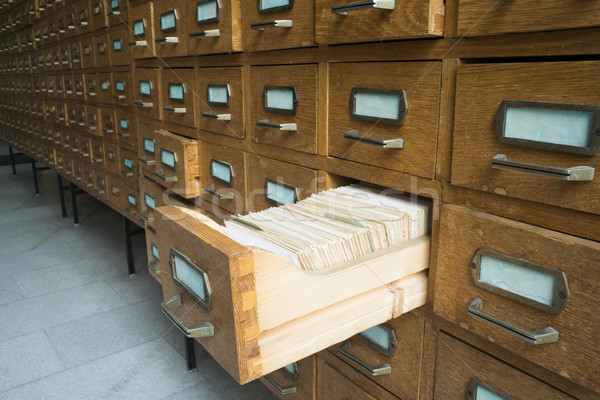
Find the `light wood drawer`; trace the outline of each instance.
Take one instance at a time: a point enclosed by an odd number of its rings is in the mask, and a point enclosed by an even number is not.
[[[98,169],[94,167],[94,186],[93,191],[98,199],[100,199],[104,201],[108,201],[107,184],[107,176],[105,172]]]
[[[64,173],[67,177],[72,178],[73,176],[73,159],[70,155],[70,154],[65,152],[64,154],[63,152],[64,166]]]
[[[434,178],[438,122],[441,69],[441,62],[385,62],[383,63],[347,63],[330,65],[328,135],[330,156],[337,157],[429,178]]]
[[[195,128],[196,126],[196,97],[194,79],[194,68],[176,69],[161,69],[162,100],[163,118],[166,121]]]
[[[105,168],[104,147],[104,143],[101,139],[97,139],[93,137],[91,139],[91,161],[95,168]]]
[[[198,141],[180,136],[163,130],[159,130],[154,133],[156,150],[155,156],[156,158],[154,174],[155,178],[165,187],[173,190],[173,192],[184,198],[193,198],[200,195],[199,169],[199,152]]]
[[[81,68],[94,68],[96,65],[95,53],[96,53],[95,37],[90,35],[82,38],[81,41]]]
[[[113,104],[114,100],[113,79],[113,73],[109,72],[98,73],[98,87],[97,94],[95,100],[96,101],[107,104]]]
[[[120,146],[128,148],[135,151],[137,146],[137,134],[135,114],[131,112],[120,110],[122,109],[116,109],[116,133],[118,142]]]
[[[72,66],[70,54],[70,41],[65,41],[60,43],[60,61],[62,66],[62,70],[71,70]],[[39,68],[40,61],[40,57],[44,57],[40,54],[37,54],[37,57],[31,60],[33,63],[38,65],[38,70]]]
[[[158,207],[163,205],[163,196],[165,189],[156,183],[145,177],[142,177],[139,182],[140,194],[140,215],[144,220],[146,224],[146,229],[151,228],[156,229],[155,223],[156,217],[155,209]]]
[[[162,115],[162,107],[160,93],[159,76],[159,72],[158,68],[135,68],[134,73],[134,81],[135,85],[134,92],[134,103],[140,115],[144,115],[156,119],[160,119]]]
[[[275,2],[268,2],[244,0],[242,5],[243,15],[243,34],[245,51],[255,51],[312,46],[315,42],[315,30],[314,19],[315,7],[314,0],[294,0]]]
[[[158,57],[166,57],[183,56],[187,55],[187,43],[189,39],[187,28],[186,5],[187,2],[183,0],[172,0],[167,2],[154,2],[155,51]]]
[[[197,83],[197,94],[201,100],[199,102],[199,127],[204,130],[239,138],[245,138],[244,123],[243,78],[242,67],[231,67],[227,68],[200,68],[196,77]]]
[[[80,135],[76,130],[70,129],[69,130],[69,149],[71,153],[75,156],[80,156],[79,151],[80,151],[80,147],[79,143],[80,139]]]
[[[137,154],[133,151],[122,148],[120,150],[120,173],[123,178],[123,180],[127,182],[132,185],[137,185],[139,178],[139,164]]]
[[[60,137],[61,135],[60,143],[56,144],[56,146],[61,148],[64,152],[68,152],[70,155],[71,130],[65,127],[60,126],[58,129],[61,133]]]
[[[251,67],[250,71],[251,93],[251,136],[253,141],[310,153],[316,154],[317,150],[317,65],[297,65],[296,66],[256,67]]]
[[[144,226],[144,219],[141,218],[139,214],[141,210],[140,193],[140,187],[131,185],[127,182],[123,182],[124,198],[124,212],[131,216],[132,218],[136,218]]]
[[[112,204],[116,208],[119,210],[123,210],[124,206],[124,195],[123,184],[120,178],[111,174],[107,174],[107,192],[108,202]]]
[[[84,34],[93,30],[92,21],[92,17],[90,8],[91,4],[89,0],[80,0],[75,3],[76,22],[77,28],[77,34]]]
[[[133,7],[129,11],[129,45],[131,52],[132,59],[153,57],[156,55],[155,50],[155,42],[154,13],[153,2],[149,2]]]
[[[96,50],[96,63],[97,67],[107,67],[111,65],[111,50],[111,42],[108,33],[99,35],[95,36]]]
[[[86,128],[88,132],[92,135],[97,136],[103,136],[101,115],[100,114],[100,108],[89,106],[85,106],[86,116]]]
[[[203,347],[239,382],[243,384],[295,362],[374,325],[424,304],[426,295],[429,239],[423,238],[393,253],[394,270],[383,279],[381,254],[374,254],[372,258],[357,260],[334,274],[317,275],[304,272],[288,261],[273,254],[243,246],[221,233],[221,227],[199,212],[166,206],[154,210],[159,250],[161,255],[160,266],[164,299],[163,308],[180,328],[190,336],[199,335],[189,328],[207,323],[204,337],[196,337]],[[344,290],[333,290],[347,277],[351,273],[361,284],[354,287],[344,286]],[[178,270],[187,270],[199,285],[192,285]],[[407,257],[406,252],[410,252],[413,256]]]
[[[261,378],[261,382],[282,400],[288,399],[295,400],[315,400],[315,385],[316,356],[310,356],[302,360],[292,363]]]
[[[86,72],[83,77],[84,83],[85,92],[85,96],[88,101],[98,101],[99,95],[99,87],[98,74],[94,73],[88,73]]]
[[[425,325],[424,321],[413,314],[409,313],[363,332],[329,349],[364,375],[368,377],[402,399],[419,399],[419,393],[423,351],[423,342]]]
[[[71,64],[73,69],[78,69],[82,68],[81,61],[82,55],[81,48],[81,44],[79,40],[77,39],[72,39],[69,46],[70,52],[70,56]],[[50,55],[50,60],[52,57],[50,53],[47,53]]]
[[[583,0],[570,0],[564,1],[552,0],[545,3],[543,7],[533,0],[525,0],[508,4],[492,4],[471,0],[458,0],[457,36],[476,36],[506,33],[557,30],[600,26],[600,4]]]
[[[64,78],[65,96],[66,100],[75,98],[74,87],[73,75],[71,74],[64,74]]]
[[[108,141],[112,143],[117,143],[116,137],[116,133],[115,110],[111,108],[101,108],[100,110],[102,127],[101,131],[105,141]]]
[[[158,246],[157,236],[154,230],[150,228],[146,230],[146,242],[147,258],[148,262],[147,264],[150,274],[157,282],[161,283],[161,272],[159,268],[160,254]]]
[[[141,133],[140,139],[138,143],[138,147],[139,161],[142,169],[149,172],[152,175],[156,169],[157,154],[159,150],[157,146],[157,132],[156,128],[144,125],[141,125],[140,133]]]
[[[123,29],[116,29],[112,28],[110,31],[110,38],[111,66],[122,66],[130,64],[130,52],[128,44],[128,39],[129,33],[126,27],[121,28]]]
[[[113,72],[113,100],[116,105],[133,106],[133,93],[131,76],[131,72]]]
[[[374,2],[367,5],[362,2],[354,2],[347,0],[316,0],[316,29],[317,43],[337,43],[386,40],[436,36],[442,36],[444,27],[444,2],[440,0],[415,0],[401,1],[397,0]]]
[[[491,398],[498,399],[532,400],[565,400],[573,398],[528,375],[516,369],[509,365],[497,360],[458,340],[442,333],[439,337],[438,343],[435,393],[435,400],[458,399],[465,398],[472,400]]]
[[[439,257],[434,304],[435,313],[473,333],[489,340],[524,358],[593,390],[600,391],[598,360],[600,356],[600,349],[597,345],[600,320],[596,312],[600,304],[593,288],[598,287],[599,275],[596,267],[600,264],[600,243],[594,242],[455,206],[442,207]]]
[[[108,26],[108,22],[107,11],[105,4],[105,0],[92,0],[90,9],[91,13],[91,23],[93,30],[99,30],[104,28]]]
[[[117,145],[104,142],[105,160],[105,167],[107,171],[113,174],[117,175],[121,175],[121,164],[119,147]]]
[[[458,71],[451,182],[456,185],[592,213],[600,214],[600,185],[597,178],[593,179],[593,170],[600,167],[600,156],[596,153],[600,147],[600,95],[590,83],[600,78],[600,62],[532,63],[469,65],[461,66]],[[588,168],[571,170],[580,165]],[[585,181],[570,181],[574,179],[585,179]],[[574,67],[579,73],[572,74]]]
[[[92,166],[86,163],[82,163],[82,176],[83,188],[90,193],[94,193],[95,195],[94,189],[95,185],[94,174],[94,170]]]
[[[71,125],[80,129],[85,129],[87,120],[86,112],[85,107],[84,105],[74,104],[76,105],[72,105],[74,119],[74,123],[71,123],[71,121],[69,121],[70,125]],[[68,117],[71,118],[71,116]]]
[[[226,0],[222,1],[212,0],[195,0],[187,2],[186,19],[188,38],[186,38],[188,47],[188,54],[205,54],[224,53],[242,50],[242,31],[241,0]]]
[[[62,151],[57,149],[55,149],[55,161],[56,161],[55,165],[55,169],[59,172],[64,174],[64,155]]]
[[[82,183],[83,177],[83,163],[78,159],[74,158],[73,161],[73,178],[75,182],[79,184]]]
[[[127,24],[128,19],[129,1],[127,0],[104,0],[105,4],[105,8],[107,11],[108,22],[110,25]]]
[[[199,175],[201,179],[202,196],[210,206],[205,208],[212,210],[213,214],[217,214],[216,210],[222,208],[227,210],[234,214],[246,213],[246,153],[219,145],[205,143],[201,143],[201,157]]]
[[[57,104],[57,110],[56,115],[57,123],[63,126],[66,126],[67,124],[66,107],[65,103],[64,103],[59,100]]]
[[[82,159],[88,163],[92,162],[91,157],[92,159],[92,150],[91,139],[88,134],[79,133],[79,154]]]

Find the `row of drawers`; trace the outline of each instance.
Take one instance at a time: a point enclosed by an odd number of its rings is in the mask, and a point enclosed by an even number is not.
[[[108,32],[103,31],[96,35],[88,35],[62,41],[54,46],[50,45],[36,50],[35,45],[35,39],[31,39],[31,32],[23,31],[18,34],[9,42],[9,49],[0,46],[0,53],[15,53],[17,48],[23,53],[10,56],[2,64],[2,70],[8,72],[12,71],[26,74],[30,72],[41,71],[56,71],[87,68],[117,66],[127,66],[131,63],[127,28],[124,26],[117,29],[112,29]]]

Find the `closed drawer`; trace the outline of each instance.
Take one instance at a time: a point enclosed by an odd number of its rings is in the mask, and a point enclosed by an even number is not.
[[[337,157],[430,178],[434,178],[438,122],[441,64],[433,62],[409,62],[405,63],[363,63],[331,64],[330,68],[328,133],[329,155]]]
[[[69,120],[70,126],[76,127],[82,129],[86,129],[87,118],[84,104],[83,105],[74,104],[76,105],[67,105],[72,108],[72,115],[68,115],[68,119],[74,117],[74,120]]]
[[[111,65],[111,56],[110,58],[111,53],[110,48],[111,50],[111,44],[109,34],[103,34],[101,35],[97,35],[95,39],[96,47],[96,63],[97,67],[106,67]]]
[[[457,36],[476,36],[506,33],[556,30],[600,26],[600,4],[581,0],[571,0],[563,1],[553,0],[546,2],[541,9],[538,3],[532,0],[526,0],[507,4],[496,4],[492,5],[470,0],[458,0]]]
[[[84,75],[81,73],[77,73],[73,75],[73,86],[75,97],[75,99],[82,102],[85,101],[85,94]]]
[[[101,119],[102,127],[101,131],[105,141],[109,141],[113,143],[117,143],[116,127],[116,123],[115,110],[110,108],[101,108]]]
[[[442,36],[444,27],[444,2],[440,0],[379,1],[369,2],[358,2],[334,0],[316,0],[316,34],[318,43],[336,43],[370,41],[436,36]]]
[[[186,14],[186,2],[182,0],[172,0],[168,2],[154,2],[155,49],[157,57],[164,57],[183,56],[187,55],[187,46],[188,38]]]
[[[236,380],[242,384],[289,365],[373,325],[384,322],[394,314],[424,303],[425,298],[419,294],[419,301],[410,306],[408,299],[414,297],[406,292],[404,304],[398,304],[397,291],[410,290],[426,291],[426,270],[428,262],[421,257],[411,258],[410,262],[420,265],[412,272],[407,272],[411,267],[394,268],[394,274],[388,277],[395,282],[414,282],[391,290],[382,280],[373,278],[382,274],[372,269],[382,265],[377,255],[368,262],[358,260],[333,274],[318,275],[304,272],[287,260],[268,252],[258,251],[241,245],[221,232],[221,227],[199,212],[166,206],[154,210],[159,250],[162,257],[159,263],[165,301],[163,307],[182,330],[199,341],[202,345]],[[344,290],[333,290],[347,274],[359,273],[362,284],[352,288],[344,286]],[[416,251],[417,246],[428,253],[428,239],[406,247]],[[196,327],[203,324],[206,337],[199,337],[200,332],[185,327]],[[405,256],[396,253],[398,265],[405,264]],[[275,295],[269,289],[275,287],[280,295]],[[184,276],[184,271],[188,273],[195,284]]]
[[[166,190],[161,186],[145,177],[142,177],[139,182],[140,194],[140,215],[144,220],[146,224],[146,229],[150,228],[155,229],[155,209],[158,207],[163,205],[163,192]]]
[[[600,62],[573,62],[569,63],[531,63],[468,65],[461,66],[458,71],[451,182],[456,185],[593,213],[600,214],[600,185],[593,175],[594,169],[600,167],[600,136],[596,133],[600,126],[600,94],[589,83],[600,77]],[[577,68],[578,75],[568,73]]]
[[[63,70],[70,70],[72,67],[70,53],[70,46],[68,41],[60,44],[60,61]],[[39,66],[39,63],[41,55],[38,54],[38,57],[35,58],[34,65],[36,62]]]
[[[61,74],[55,76],[55,92],[56,96],[55,97],[61,101],[64,101],[65,97],[64,80],[64,76]],[[31,86],[32,86],[31,82],[27,82],[27,87],[25,83],[24,82],[24,87],[26,87],[26,92],[28,93],[32,93]]]
[[[132,88],[131,73],[127,72],[113,72],[113,83],[114,81],[113,90],[113,97],[115,105],[122,105],[129,106],[133,105],[133,95]]]
[[[137,186],[133,186],[126,182],[123,183],[124,197],[124,210],[127,214],[133,218],[136,218],[143,226],[144,221],[139,214],[141,210],[140,195],[140,188]]]
[[[149,58],[155,56],[155,44],[154,13],[153,2],[149,2],[131,8],[129,15],[129,29],[130,33],[129,38],[129,44],[132,58]]]
[[[315,44],[315,34],[314,17],[315,9],[313,0],[284,0],[279,2],[261,1],[244,1],[242,6],[243,12],[243,27],[244,47],[245,51],[254,51],[311,46]]]
[[[105,8],[107,9],[108,22],[110,25],[127,24],[128,18],[129,0],[104,0],[105,4]]]
[[[73,160],[69,153],[65,153],[63,154],[64,160],[64,173],[67,177],[72,179],[73,175]]]
[[[384,324],[369,329],[331,348],[331,351],[360,372],[402,399],[419,399],[419,393],[423,351],[423,342],[425,325],[424,321],[413,314],[405,314]]]
[[[91,158],[94,168],[105,168],[106,164],[105,165],[104,147],[104,143],[102,140],[91,137]]]
[[[91,24],[94,30],[99,30],[104,28],[108,25],[107,8],[106,10],[105,0],[92,0],[91,6],[90,11],[91,9]]]
[[[125,149],[121,149],[120,152],[120,173],[124,180],[128,182],[132,185],[137,185],[139,180],[139,166],[137,154],[135,152]]]
[[[107,171],[113,174],[121,176],[121,167],[120,169],[121,164],[119,147],[117,145],[104,142],[104,146],[105,156],[104,155],[105,163],[105,167]]]
[[[600,383],[597,379],[600,348],[596,345],[600,323],[600,319],[595,311],[600,306],[598,298],[590,288],[598,285],[596,266],[600,264],[600,244],[525,224],[454,206],[443,206],[441,219],[438,276],[445,278],[437,280],[435,295],[434,312],[448,320],[519,355],[524,358],[593,390],[600,391]]]
[[[78,11],[79,11],[75,5],[73,5],[64,8],[65,27],[65,31],[64,36],[60,39],[66,38],[70,38],[75,36],[78,34],[77,29],[77,23]]]
[[[148,116],[155,119],[160,119],[162,115],[162,107],[160,101],[159,71],[158,68],[135,68],[134,73],[134,80],[135,84],[134,91],[134,103],[137,108],[138,112],[142,115]]]
[[[281,399],[304,400],[314,400],[315,384],[316,356],[310,356],[302,360],[290,364],[265,376],[261,380],[269,389]]]
[[[219,145],[205,143],[201,143],[201,158],[199,175],[202,181],[201,185],[204,189],[201,196],[212,206],[204,208],[218,215],[218,209],[222,208],[227,210],[234,214],[245,213],[247,209],[246,204],[246,153]]]
[[[92,68],[96,67],[95,53],[96,53],[95,39],[94,36],[86,36],[81,39],[81,55],[82,53],[81,62],[81,68]]]
[[[107,177],[106,173],[95,168],[94,169],[94,186],[93,191],[98,199],[100,199],[104,201],[108,201],[107,184]]]
[[[121,66],[130,64],[130,54],[128,43],[128,37],[129,33],[125,26],[123,29],[111,29],[110,34],[111,64],[113,66]]]
[[[189,38],[186,38],[188,47],[188,54],[205,54],[224,53],[242,50],[242,31],[241,0],[227,0],[223,1],[213,0],[195,0],[187,2],[186,18],[187,30]]]
[[[69,149],[71,153],[75,158],[76,155],[80,155],[80,134],[76,130],[70,129],[69,130]]]
[[[191,127],[196,127],[196,96],[194,92],[195,85],[194,82],[194,70],[190,68],[182,69],[169,69],[161,69],[163,116],[164,120],[170,122]]]
[[[101,119],[100,108],[89,106],[85,106],[86,116],[86,128],[91,135],[99,136],[103,135]]]
[[[79,35],[84,34],[93,30],[92,23],[91,9],[90,8],[91,4],[89,0],[81,0],[75,3],[75,5],[77,32]]]
[[[81,161],[75,158],[73,160],[73,178],[76,183],[82,183],[83,177],[83,165]]]
[[[71,64],[73,69],[78,69],[82,68],[81,61],[81,45],[79,40],[75,39],[73,39],[70,43],[70,54]]]
[[[105,72],[103,73],[98,73],[98,87],[96,99],[95,101],[108,104],[112,104],[114,102],[113,79],[113,73],[109,72]]]
[[[155,132],[156,148],[156,158],[154,175],[160,184],[170,189],[180,196],[186,198],[193,198],[200,195],[199,169],[199,154],[198,141],[192,139],[188,139],[166,131],[162,130]]]
[[[124,206],[124,195],[123,184],[118,176],[107,174],[106,180],[107,184],[108,193],[107,194],[108,198],[108,202],[112,204],[117,210],[123,210]]]
[[[61,139],[59,144],[54,143],[63,150],[62,151],[71,155],[70,147],[71,139],[71,130],[65,127],[59,127]]]
[[[98,101],[99,95],[98,74],[94,73],[85,73],[83,77],[85,89],[85,96],[88,101]]]
[[[79,154],[82,159],[88,163],[91,163],[92,151],[91,139],[88,135],[81,133],[79,135]]]
[[[456,339],[443,333],[439,336],[438,343],[436,369],[435,400],[466,398],[470,400],[485,399],[552,400],[563,400],[572,398],[544,383],[504,363],[495,359]]]
[[[317,65],[298,65],[297,66],[265,67],[251,67],[250,74],[252,103],[251,110],[251,135],[253,141],[310,153],[316,154],[318,141],[317,130]]]
[[[157,145],[157,135],[156,128],[148,126],[142,125],[140,130],[141,134],[138,147],[139,161],[142,169],[152,174],[154,173],[156,164],[158,148]]]
[[[135,151],[137,144],[136,125],[135,114],[131,112],[124,111],[120,109],[117,109],[116,114],[116,133],[118,142],[120,146],[128,148]]]
[[[94,188],[95,183],[94,176],[94,172],[93,168],[90,164],[84,163],[82,163],[82,178],[83,186],[88,192],[92,193]]]
[[[74,88],[74,84],[73,75],[71,74],[65,74],[64,76],[64,80],[65,98],[68,99],[74,99],[75,97]]]
[[[245,138],[244,123],[243,78],[242,67],[231,67],[229,68],[200,68],[196,77],[198,86],[197,95],[202,100],[198,102],[200,116],[199,127],[204,130],[239,138]]]
[[[64,174],[64,156],[62,151],[60,150],[55,149],[55,161],[56,159],[55,169],[59,172],[63,174]]]
[[[146,241],[147,257],[148,261],[147,265],[151,276],[161,284],[161,272],[159,268],[160,255],[158,247],[158,243],[156,234],[154,230],[150,228],[146,230]]]

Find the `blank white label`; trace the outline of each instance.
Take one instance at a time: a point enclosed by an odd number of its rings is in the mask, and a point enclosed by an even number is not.
[[[161,149],[161,163],[172,168],[176,168],[176,157],[174,152],[165,149]]]
[[[212,177],[220,180],[229,184],[233,183],[232,182],[232,172],[231,167],[229,164],[217,161],[212,159],[210,169]]]
[[[151,244],[151,249],[153,257],[157,260],[159,260],[159,254],[157,246],[153,244]]]
[[[155,151],[155,145],[154,140],[150,139],[151,138],[144,137],[144,143],[143,141],[144,146],[144,150],[147,152],[154,153]]]
[[[128,195],[128,200],[129,204],[134,205],[134,207],[137,203],[136,197],[132,195]]]
[[[101,89],[104,91],[108,91],[110,86],[109,82],[107,81],[103,81],[101,84]]]
[[[145,24],[143,19],[139,19],[141,20],[136,20],[133,25],[133,34],[136,36],[143,36],[145,33]]]
[[[115,9],[119,7],[120,5],[120,0],[111,0],[110,7],[113,9]]]
[[[229,91],[227,86],[223,86],[209,85],[208,88],[208,102],[214,104],[218,104],[227,105],[229,102]]]
[[[484,387],[479,385],[478,385],[476,390],[476,394],[475,399],[478,400],[504,400],[502,397],[490,391]]]
[[[289,0],[261,0],[260,3],[260,10],[262,11],[267,10],[273,8],[280,7],[289,6],[290,2]]]
[[[186,286],[203,301],[207,300],[206,286],[203,274],[198,271],[185,260],[174,253],[173,256],[173,270],[174,276]]]
[[[266,106],[270,108],[289,111],[294,111],[294,91],[291,89],[268,89],[266,92]]]
[[[196,9],[197,22],[201,23],[208,20],[214,20],[218,18],[218,10],[219,6],[217,1],[215,0],[214,1],[202,2],[197,2],[197,11]]]
[[[160,20],[160,26],[162,31],[168,30],[175,29],[177,21],[175,10],[172,10],[172,11],[162,14]]]
[[[125,85],[123,81],[117,81],[116,84],[116,90],[120,92],[124,92],[125,90]]]
[[[356,93],[354,101],[354,113],[360,116],[390,119],[395,120],[399,119],[399,109],[400,95],[398,94],[380,93]]]
[[[131,169],[133,168],[133,164],[132,160],[126,157],[124,159],[124,163],[125,167]]]
[[[146,193],[144,193],[144,199],[145,203],[148,208],[153,209],[157,206],[155,198]]]
[[[120,119],[119,124],[121,129],[127,129],[129,128],[129,124],[127,119]]]
[[[282,184],[275,181],[268,180],[266,183],[266,197],[270,200],[282,205],[289,204],[293,204],[297,199],[296,194],[296,190],[291,187],[283,186]]]
[[[169,92],[169,99],[176,100],[184,100],[184,89],[183,84],[169,84],[168,88]]]
[[[139,84],[139,88],[140,94],[148,96],[151,96],[151,83],[148,81],[140,81]]]
[[[113,43],[113,47],[114,51],[121,51],[122,49],[122,44],[121,40],[114,40]]]

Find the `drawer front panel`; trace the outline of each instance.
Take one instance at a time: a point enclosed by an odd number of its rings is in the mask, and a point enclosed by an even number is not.
[[[112,204],[119,210],[123,210],[124,206],[124,195],[123,184],[118,176],[114,176],[108,173],[107,179],[108,201]]]
[[[138,151],[141,168],[153,175],[156,168],[157,154],[161,155],[157,143],[157,137],[156,128],[142,125],[140,130],[141,134],[138,144]]]
[[[445,278],[437,280],[434,309],[438,315],[531,361],[596,391],[600,391],[600,385],[596,379],[598,371],[596,360],[600,357],[600,349],[592,343],[597,343],[600,320],[595,311],[600,305],[592,287],[598,287],[598,275],[594,269],[600,262],[600,247],[598,243],[454,206],[444,206],[442,210],[438,275]]]
[[[96,52],[97,50],[95,44],[95,40],[94,36],[87,36],[81,39],[81,64],[82,68],[92,68],[96,67]]]
[[[201,178],[202,197],[211,205],[207,208],[216,215],[220,207],[235,214],[246,213],[246,153],[240,151],[217,145],[206,143],[201,143],[201,154],[202,154],[199,174]]]
[[[316,397],[314,396],[315,388],[315,376],[314,372],[316,368],[316,356],[310,356],[271,373],[265,377],[261,378],[262,383],[281,399],[301,400],[312,400]]]
[[[266,1],[244,1],[242,5],[243,13],[243,27],[244,47],[245,51],[256,51],[310,46],[315,44],[314,7],[314,1],[302,0],[288,0],[276,2]]]
[[[79,136],[79,154],[83,160],[87,162],[87,163],[91,163],[92,162],[91,157],[92,159],[92,148],[90,136],[86,134],[80,133]]]
[[[252,98],[251,107],[251,135],[253,141],[316,154],[317,150],[317,120],[316,116],[317,100],[317,65],[298,65],[296,66],[268,67],[252,67],[250,71],[251,93]]]
[[[107,73],[98,73],[98,87],[97,92],[96,101],[103,103],[109,104],[113,104],[113,99],[114,94],[113,85],[113,74],[109,72]]]
[[[150,275],[160,283],[161,283],[161,278],[160,261],[161,255],[159,251],[158,244],[157,235],[153,229],[147,229],[145,234],[146,238],[146,244],[148,264],[147,264]],[[169,273],[166,270],[165,273]]]
[[[474,399],[502,399],[561,400],[573,399],[571,397],[524,373],[475,349],[464,343],[447,335],[441,333],[438,343],[435,394],[435,400]]]
[[[122,105],[129,106],[133,105],[133,95],[131,79],[131,74],[128,72],[113,72],[113,100],[116,105]]]
[[[77,74],[73,74],[73,90],[75,95],[75,99],[80,102],[86,101],[85,100],[85,92],[84,75],[81,73],[75,73]]]
[[[85,127],[90,135],[99,136],[103,135],[101,119],[100,108],[88,106],[85,106],[86,123]]]
[[[139,164],[137,155],[135,152],[122,148],[120,151],[120,174],[125,181],[132,185],[137,185],[139,178]]]
[[[105,5],[105,0],[92,0],[90,11],[91,11],[91,23],[94,30],[99,30],[107,27],[107,11]]]
[[[166,121],[191,127],[196,127],[196,96],[194,92],[195,85],[194,82],[194,70],[190,68],[184,69],[162,69],[161,74],[163,119]]]
[[[128,148],[135,151],[137,146],[136,123],[135,114],[131,112],[124,111],[120,109],[117,109],[116,114],[116,120],[115,129],[118,142],[120,146]]]
[[[131,8],[129,22],[129,46],[131,50],[131,57],[135,59],[138,58],[147,58],[155,56],[155,42],[154,15],[153,2],[148,2]]]
[[[197,94],[200,98],[199,113],[199,127],[204,130],[240,138],[245,138],[244,122],[243,79],[242,67],[231,67],[229,68],[199,68],[197,76]]]
[[[97,169],[94,169],[94,186],[93,191],[100,200],[108,201],[107,184],[107,178],[106,173]]]
[[[128,19],[129,1],[127,0],[105,0],[105,7],[107,11],[108,21],[109,25],[127,24]]]
[[[139,214],[141,210],[140,191],[139,186],[133,186],[125,182],[123,184],[124,196],[123,194],[124,208],[124,212],[131,216],[132,218],[136,218],[143,226],[144,220]]]
[[[82,178],[84,189],[91,193],[94,193],[93,189],[94,189],[95,182],[94,177],[94,171],[92,166],[86,163],[82,163]]]
[[[105,168],[104,143],[103,141],[98,139],[92,138],[91,141],[91,158],[94,168]]]
[[[494,64],[461,66],[458,73],[451,183],[456,185],[593,213],[600,214],[600,185],[592,170],[600,168],[600,157],[596,154],[600,144],[596,131],[600,126],[600,95],[589,83],[598,79],[600,72],[600,62],[575,62],[569,63]],[[580,166],[585,167],[586,176],[577,176],[578,169],[570,170]],[[577,69],[577,76],[568,72]]]
[[[105,140],[112,143],[116,143],[116,127],[115,110],[110,108],[101,108],[101,121],[102,127],[101,131],[103,136]]]
[[[75,39],[71,40],[73,41],[70,41],[69,47],[71,63],[73,69],[78,69],[82,68],[81,61],[82,55],[81,48],[81,44],[79,40]],[[50,58],[52,57],[50,53],[47,54],[50,54]]]
[[[139,113],[143,115],[148,116],[154,119],[160,119],[162,115],[162,105],[160,99],[159,70],[156,68],[136,68],[134,72],[134,103]]]
[[[166,57],[183,56],[187,55],[187,44],[188,40],[186,12],[186,2],[182,0],[172,0],[168,2],[154,2],[155,49],[157,57]]]
[[[92,24],[92,20],[90,7],[91,3],[87,0],[81,0],[76,3],[75,8],[75,17],[77,28],[77,33],[81,35],[93,30]]]
[[[145,177],[142,177],[139,182],[140,192],[140,196],[139,200],[140,204],[140,216],[146,221],[146,228],[151,227],[149,228],[155,229],[155,216],[154,209],[163,205],[163,196],[164,188]]]
[[[108,34],[105,34],[96,36],[95,40],[96,46],[96,63],[97,67],[106,67],[111,65],[111,43],[110,38]]]
[[[100,88],[99,85],[98,74],[94,73],[85,73],[83,77],[84,81],[85,93],[86,98],[89,101],[98,101]]]
[[[336,370],[328,364],[319,359],[317,366],[317,381],[324,384],[317,384],[317,400],[375,400],[376,398],[365,391],[360,387],[356,385],[348,378]],[[384,399],[379,397],[379,400],[391,400],[396,398],[390,395]]]
[[[188,54],[204,54],[223,53],[242,50],[242,40],[241,1],[237,0],[215,1],[217,0],[197,0],[187,2],[186,19],[188,35]]]
[[[329,100],[329,155],[368,164],[430,178],[434,176],[437,135],[441,70],[441,64],[432,62],[408,62],[406,63],[365,63],[331,64],[330,69]]]
[[[162,185],[172,190],[179,195],[185,198],[193,198],[200,195],[199,168],[199,156],[198,141],[185,138],[162,130],[156,132],[155,136],[156,140],[156,162],[154,174],[155,179]]]
[[[119,147],[116,145],[108,143],[104,143],[105,157],[105,166],[108,172],[116,175],[120,175],[120,156]]]
[[[118,30],[110,30],[110,41],[111,63],[112,66],[122,66],[130,64],[130,52],[128,44],[128,39],[129,33],[127,29],[122,29]]]

